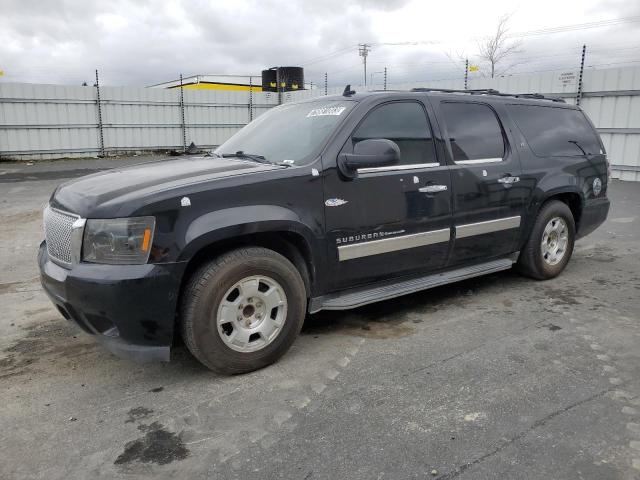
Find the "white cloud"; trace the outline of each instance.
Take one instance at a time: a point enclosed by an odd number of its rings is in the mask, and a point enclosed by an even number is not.
[[[108,2],[91,2],[84,0],[0,0],[0,68],[6,72],[0,81],[18,81],[77,84],[92,80],[94,68],[99,68],[104,82],[115,85],[146,85],[176,78],[178,74],[213,73],[259,74],[261,69],[275,65],[297,65],[315,59],[304,66],[307,79],[320,83],[327,71],[331,83],[359,83],[362,79],[362,64],[357,52],[357,43],[374,43],[369,59],[369,70],[379,82],[383,67],[388,67],[389,81],[411,81],[460,76],[462,68],[458,53],[476,63],[477,39],[492,32],[499,16],[512,12],[511,31],[520,32],[550,27],[640,15],[640,6],[630,0],[604,3],[593,0],[581,1],[581,9],[576,9],[574,2],[492,0],[481,2],[426,2],[422,0],[337,0],[288,2],[280,0],[261,0],[205,1],[115,0]],[[581,44],[588,43],[587,66],[640,60],[640,30],[638,23],[627,23],[604,28],[580,30],[545,36],[524,38],[523,50],[512,73],[570,67],[578,64]],[[383,45],[397,42],[420,42],[415,45]]]

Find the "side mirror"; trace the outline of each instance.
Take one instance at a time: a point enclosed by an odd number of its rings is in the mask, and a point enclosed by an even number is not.
[[[351,154],[348,153],[340,154],[338,158],[338,166],[341,172],[346,176],[353,179],[357,174],[357,169],[388,166],[398,164],[400,160],[400,149],[396,143],[387,139],[368,139],[358,142],[354,147],[354,152]]]

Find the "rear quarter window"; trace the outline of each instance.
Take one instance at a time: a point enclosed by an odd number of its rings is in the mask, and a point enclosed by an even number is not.
[[[524,105],[508,105],[509,113],[529,144],[534,153],[538,156],[581,156],[587,154],[601,154],[601,145],[596,133],[580,110],[559,107]]]

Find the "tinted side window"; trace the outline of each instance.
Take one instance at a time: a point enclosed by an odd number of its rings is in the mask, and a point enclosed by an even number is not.
[[[599,141],[593,129],[589,124],[581,111],[564,108],[540,106],[520,105],[508,105],[509,112],[526,139],[534,153],[539,156],[578,156],[586,154],[599,154],[601,147]]]
[[[394,141],[400,147],[401,157],[400,164],[417,164],[437,162],[435,155],[433,142],[427,118],[424,109],[420,104],[413,102],[397,102],[383,105],[374,109],[364,120],[353,134],[352,139],[354,143],[367,139],[386,139]]]
[[[491,108],[485,105],[479,104],[455,102],[443,102],[441,106],[455,161],[466,160],[476,160],[496,158],[503,158],[505,149],[503,136],[501,127],[495,114]]]

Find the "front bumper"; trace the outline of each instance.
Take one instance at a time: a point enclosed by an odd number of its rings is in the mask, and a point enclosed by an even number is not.
[[[108,350],[118,356],[139,361],[168,361],[174,332],[175,316],[182,275],[187,262],[163,264],[125,265],[102,265],[86,263],[78,263],[68,270],[49,260],[45,242],[41,242],[38,258],[43,288],[62,315],[75,323],[84,331],[95,336]]]
[[[608,198],[604,197],[604,198],[593,199],[586,202],[581,213],[576,235],[577,239],[583,237],[591,233],[603,223],[605,222],[610,208],[610,202]]]

